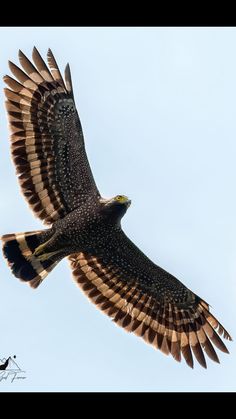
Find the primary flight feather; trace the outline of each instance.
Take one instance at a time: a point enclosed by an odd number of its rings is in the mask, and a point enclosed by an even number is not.
[[[219,362],[214,346],[226,353],[228,351],[219,335],[231,340],[230,335],[210,312],[208,304],[173,276],[155,264],[137,248],[122,230],[121,220],[131,202],[125,195],[118,195],[110,199],[102,198],[95,183],[86,154],[81,124],[75,105],[69,64],[66,68],[64,81],[52,52],[48,50],[48,67],[35,47],[32,56],[34,64],[19,50],[19,58],[22,69],[9,61],[9,66],[14,78],[5,75],[4,80],[8,86],[5,90],[7,112],[11,130],[11,151],[21,189],[31,208],[38,217],[48,225],[48,229],[32,232],[12,234],[2,236],[4,254],[15,276],[36,288],[64,256],[69,258],[75,280],[92,302],[113,319],[117,324],[141,337],[156,348],[180,361],[182,355],[189,366],[193,368],[193,356],[206,368],[205,352],[213,361]]]

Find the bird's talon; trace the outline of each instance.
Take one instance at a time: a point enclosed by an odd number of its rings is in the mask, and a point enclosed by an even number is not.
[[[35,250],[33,254],[33,255],[37,257],[37,256],[41,255],[44,251],[45,248],[49,241],[48,239],[48,241],[38,246]]]
[[[47,253],[42,254],[37,257],[38,261],[42,261],[41,262],[48,260],[51,257],[57,254],[59,252],[57,251],[53,252]]]

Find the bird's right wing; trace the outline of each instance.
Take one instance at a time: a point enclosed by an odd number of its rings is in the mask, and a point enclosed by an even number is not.
[[[82,129],[74,100],[69,66],[67,65],[65,72],[65,83],[51,50],[48,51],[49,69],[35,47],[32,54],[35,67],[20,50],[19,55],[22,70],[13,63],[9,62],[10,69],[17,80],[9,76],[4,76],[4,81],[11,89],[5,88],[5,94],[7,98],[6,105],[11,131],[11,150],[22,191],[30,206],[38,217],[44,220],[45,224],[50,224],[73,210],[87,199],[95,200],[100,197],[90,168],[85,149]]]
[[[178,280],[170,274],[150,261],[128,238],[122,231],[114,236],[113,245],[109,241],[109,246],[103,256],[99,256],[83,253],[74,254],[69,257],[75,279],[77,283],[94,304],[113,319],[118,325],[139,336],[166,354],[170,354],[179,362],[182,355],[189,366],[193,368],[193,355],[203,367],[206,367],[204,352],[214,361],[219,362],[218,357],[212,344],[224,352],[229,352],[218,335],[222,335],[227,339],[231,340],[230,336],[216,318],[210,313],[208,304],[186,287]]]

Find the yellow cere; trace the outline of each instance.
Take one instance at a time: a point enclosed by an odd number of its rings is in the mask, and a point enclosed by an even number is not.
[[[117,195],[115,198],[115,200],[121,203],[124,203],[128,201],[129,199],[127,196],[123,195]]]

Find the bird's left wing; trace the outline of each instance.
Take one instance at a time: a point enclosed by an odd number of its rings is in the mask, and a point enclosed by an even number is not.
[[[23,70],[13,63],[9,62],[10,69],[16,79],[6,75],[3,80],[10,87],[5,89],[5,94],[7,98],[6,105],[11,131],[11,150],[22,192],[35,214],[47,224],[51,224],[56,220],[63,217],[88,199],[98,199],[100,195],[97,188],[90,168],[85,149],[82,128],[74,101],[70,70],[68,64],[65,70],[65,81],[64,81],[52,52],[48,50],[48,67],[35,47],[32,56],[34,64],[19,50],[19,57]]]
[[[189,366],[193,368],[193,355],[203,367],[207,367],[204,352],[214,361],[220,362],[212,343],[223,352],[229,352],[218,335],[222,335],[227,339],[231,340],[230,335],[209,311],[209,305],[186,287],[177,279],[149,260],[128,238],[122,231],[115,234],[113,240],[100,256],[82,253],[74,254],[69,257],[76,282],[90,299],[95,304],[105,313],[113,318],[116,323],[128,331],[133,332],[166,354],[171,354],[177,361],[181,361],[181,353]]]

